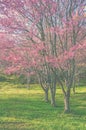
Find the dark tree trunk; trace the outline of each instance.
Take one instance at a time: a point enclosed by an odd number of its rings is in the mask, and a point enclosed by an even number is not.
[[[75,95],[76,91],[76,84],[75,75],[73,78],[73,86],[72,84],[73,88],[73,92]]]
[[[73,92],[75,95],[76,91],[76,80],[74,78],[73,83]]]
[[[73,92],[75,95],[76,91],[74,90],[76,90],[74,85],[73,87]]]
[[[50,89],[45,90],[45,99],[44,97],[45,101],[45,102],[49,102],[48,95],[48,91]]]
[[[54,108],[56,106],[55,97],[55,90],[52,89],[54,88],[50,88],[51,100],[51,104]]]
[[[27,86],[26,86],[28,90],[30,87],[30,79],[31,78],[27,77]]]

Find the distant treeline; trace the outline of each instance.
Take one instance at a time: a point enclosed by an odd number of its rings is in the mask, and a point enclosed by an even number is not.
[[[0,82],[11,82],[15,84],[19,83],[23,84],[27,84],[27,77],[26,77],[23,75],[17,75],[13,74],[15,75],[10,75],[0,74]],[[86,73],[84,70],[84,72],[78,75],[75,80],[76,84],[76,86],[81,86],[86,85]],[[32,76],[31,76],[29,80],[29,84],[36,84],[34,83],[38,84],[38,80],[36,75]]]

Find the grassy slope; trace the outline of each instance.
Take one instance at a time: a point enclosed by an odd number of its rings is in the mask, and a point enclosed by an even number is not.
[[[77,94],[75,95],[72,94],[71,99],[71,103],[72,113],[67,115],[65,114],[63,114],[63,98],[62,93],[60,89],[57,89],[56,101],[57,103],[57,108],[53,108],[48,102],[48,104],[43,101],[43,91],[36,85],[32,86],[29,91],[25,88],[16,88],[16,85],[7,83],[6,82],[2,82],[1,84],[0,82],[0,130],[86,130],[86,123],[85,125],[86,119],[86,87],[81,87],[78,89],[77,87]],[[22,86],[18,84],[18,86],[19,86],[21,87]]]

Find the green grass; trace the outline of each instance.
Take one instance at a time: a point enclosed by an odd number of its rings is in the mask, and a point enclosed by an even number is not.
[[[76,89],[77,93],[78,94],[71,94],[71,110],[72,110],[71,114],[65,114],[63,113],[64,107],[63,100],[63,96],[61,91],[60,88],[57,88],[57,92],[56,97],[57,106],[58,107],[54,108],[48,103],[45,103],[43,99],[44,95],[43,91],[42,91],[38,85],[32,85],[30,89],[28,91],[23,85],[19,84],[14,84],[6,82],[1,82],[0,85],[0,130],[86,130],[86,87],[80,87]]]

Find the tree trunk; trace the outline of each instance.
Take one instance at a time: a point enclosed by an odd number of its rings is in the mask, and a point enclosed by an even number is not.
[[[53,89],[51,88],[50,87],[51,99],[51,104],[54,108],[56,106],[55,97],[55,93]]]
[[[26,86],[28,90],[30,87],[30,79],[27,75],[27,86]]]
[[[64,99],[64,111],[65,113],[69,113],[70,111],[70,97],[69,96],[65,96]]]
[[[45,102],[49,102],[48,95],[49,88],[49,84],[43,82],[43,78],[42,80],[43,76],[42,78],[41,75],[38,75],[38,79],[42,89],[43,89],[44,93],[45,93],[45,97],[44,98]]]
[[[70,90],[71,89],[67,90],[67,92],[64,97],[64,112],[66,113],[70,113]]]
[[[45,90],[45,102],[49,102],[48,95],[48,90],[49,89]]]
[[[76,82],[75,77],[74,75],[73,82],[73,86],[72,84],[73,88],[73,92],[75,95],[76,91]]]
[[[73,93],[75,94],[76,93],[75,89],[76,91],[75,86],[74,84],[73,89]]]
[[[54,107],[56,107],[55,94],[56,96],[56,74],[55,71],[52,75],[52,81],[50,87],[51,99],[51,105]]]

